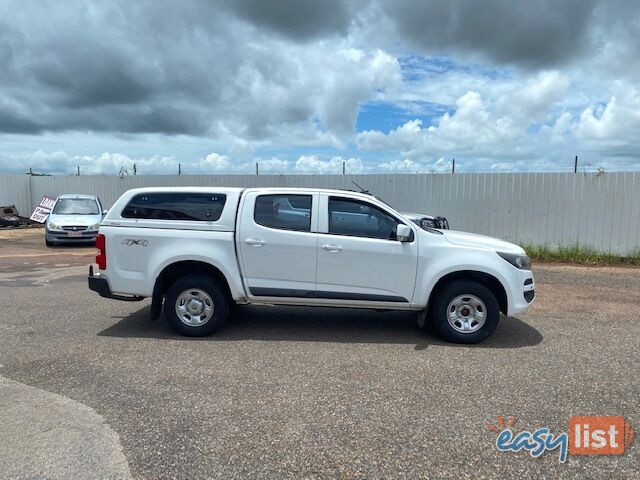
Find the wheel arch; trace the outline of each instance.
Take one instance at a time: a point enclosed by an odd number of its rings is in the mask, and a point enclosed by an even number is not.
[[[502,313],[508,315],[508,301],[507,292],[504,286],[500,280],[494,276],[488,273],[474,270],[459,270],[447,274],[441,277],[436,283],[430,293],[427,305],[427,311],[431,310],[434,301],[445,286],[454,281],[475,281],[484,285],[495,295]]]
[[[157,277],[154,285],[153,296],[164,296],[170,285],[184,276],[201,274],[209,276],[215,279],[223,288],[226,294],[231,301],[232,295],[229,283],[222,271],[212,264],[203,261],[195,260],[181,260],[172,263],[164,267]]]

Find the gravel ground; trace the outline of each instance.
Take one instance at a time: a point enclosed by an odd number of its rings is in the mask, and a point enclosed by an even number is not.
[[[242,306],[218,335],[204,339],[187,339],[174,335],[162,321],[148,320],[148,302],[126,303],[102,299],[86,288],[86,270],[94,249],[72,247],[45,249],[41,229],[0,234],[0,376],[86,406],[87,415],[102,419],[125,458],[133,478],[396,478],[595,477],[639,478],[640,457],[637,439],[623,456],[571,457],[561,465],[556,451],[535,460],[526,453],[499,453],[495,447],[496,433],[486,428],[500,415],[516,417],[515,430],[549,427],[554,432],[566,431],[570,415],[622,415],[638,428],[640,396],[638,365],[640,269],[535,265],[538,301],[528,312],[516,318],[503,318],[491,339],[477,346],[450,345],[415,327],[415,314],[349,310]],[[0,459],[10,455],[9,443],[30,440],[29,428],[14,430],[0,442]],[[42,407],[21,420],[38,425],[45,421]],[[41,460],[54,477],[56,458],[42,454]],[[16,470],[4,470],[0,461],[0,477],[17,476]],[[100,477],[100,473],[83,470],[86,478]]]

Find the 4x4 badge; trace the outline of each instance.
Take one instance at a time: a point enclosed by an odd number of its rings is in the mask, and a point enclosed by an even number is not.
[[[121,242],[121,245],[130,246],[140,246],[147,247],[148,245],[148,240],[144,239],[126,239]]]

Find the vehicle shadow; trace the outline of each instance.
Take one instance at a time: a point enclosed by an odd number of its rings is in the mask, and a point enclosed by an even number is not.
[[[416,350],[422,350],[432,345],[453,345],[440,339],[431,327],[424,332],[416,325],[416,314],[412,312],[378,312],[371,310],[266,306],[238,306],[226,324],[213,336],[201,338],[188,338],[176,334],[163,319],[153,320],[149,319],[149,305],[125,317],[111,317],[121,320],[101,332],[98,336],[149,338],[195,341],[232,341],[249,340],[272,341],[297,341],[351,343],[413,344]],[[454,345],[460,348],[519,348],[537,345],[542,342],[543,336],[538,330],[515,317],[502,317],[499,326],[491,337],[482,343],[474,345]]]

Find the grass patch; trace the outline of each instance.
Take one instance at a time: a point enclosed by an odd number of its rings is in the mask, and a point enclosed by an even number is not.
[[[541,245],[523,245],[523,247],[533,261],[564,262],[571,263],[595,265],[621,265],[640,266],[640,251],[636,251],[628,256],[623,256],[600,251],[587,247],[583,247],[578,245],[568,246],[561,246],[557,248]]]

